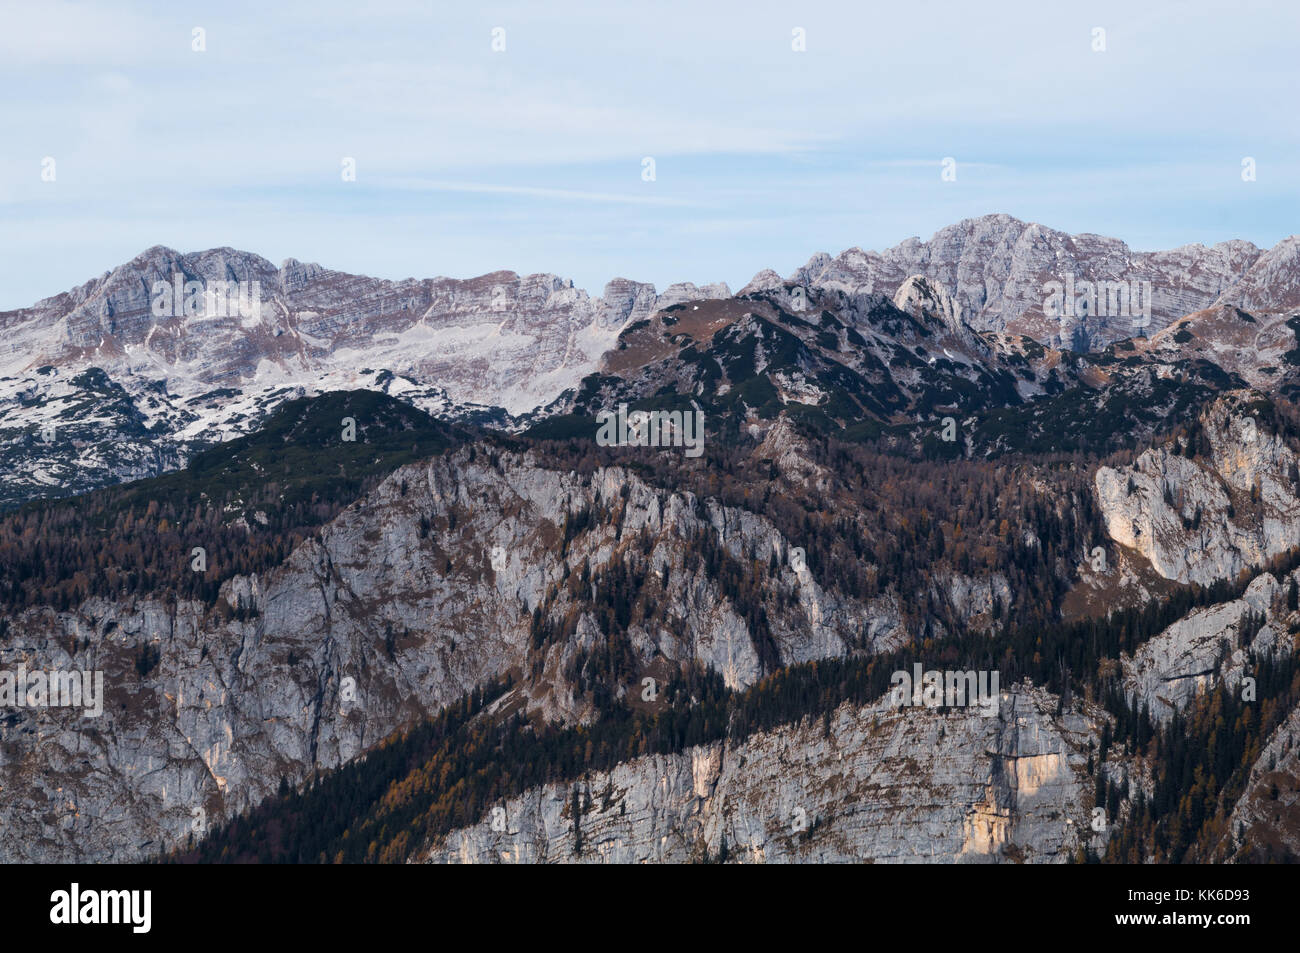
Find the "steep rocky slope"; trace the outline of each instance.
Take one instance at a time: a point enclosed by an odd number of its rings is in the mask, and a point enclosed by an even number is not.
[[[605,640],[579,593],[558,587],[572,573],[591,572],[598,587],[602,568],[648,546],[642,566],[663,581],[652,590],[660,608],[653,619],[627,630],[635,670],[629,691],[653,665],[702,664],[736,688],[752,684],[764,669],[763,649],[786,665],[840,653],[866,629],[881,649],[906,639],[890,599],[866,606],[822,590],[808,568],[780,570],[770,582],[772,646],[762,646],[714,580],[685,557],[696,534],[707,533],[736,558],[777,555],[784,561],[791,544],[756,515],[650,487],[626,471],[603,469],[584,477],[539,467],[527,457],[468,448],[395,472],[366,500],[348,509],[272,571],[223,583],[222,602],[252,609],[252,618],[232,618],[200,602],[147,597],[119,601],[93,598],[65,613],[37,607],[7,621],[0,668],[103,670],[108,688],[104,717],[92,724],[63,709],[20,709],[5,716],[0,754],[5,794],[0,811],[8,859],[123,859],[173,847],[187,837],[198,809],[208,820],[240,812],[274,791],[281,775],[298,784],[315,769],[335,767],[498,675],[533,668],[548,674],[520,702],[548,719],[589,719],[589,704],[561,675],[576,656]],[[571,636],[549,645],[535,646],[529,615],[540,610],[545,618],[578,620]],[[604,514],[569,539],[565,528],[590,513]],[[146,649],[158,652],[156,666],[141,674],[139,662]]]
[[[1234,578],[1244,569],[1261,567],[1266,560],[1296,546],[1300,539],[1300,474],[1294,449],[1257,416],[1261,406],[1250,392],[1235,392],[1208,405],[1199,418],[1195,432],[1170,444],[1145,450],[1130,467],[1099,467],[1094,481],[1109,536],[1115,543],[1139,552],[1161,576],[1183,582],[1205,583]]]
[[[1098,239],[1068,246],[1091,261],[1196,272],[1169,308],[1214,299],[1162,329],[1085,354],[1038,340],[999,269],[1030,276],[1035,255],[1064,241],[997,218],[887,257],[900,277],[868,256],[823,261],[790,281],[766,273],[746,291],[612,282],[597,302],[550,276],[386,282],[221,250],[189,257],[162,250],[39,307],[2,316],[13,374],[0,382],[0,450],[11,467],[0,506],[190,466],[168,476],[0,516],[0,670],[97,670],[106,676],[103,716],[21,705],[0,710],[0,844],[6,860],[130,860],[188,848],[225,858],[475,861],[1030,861],[1292,857],[1300,512],[1300,319],[1290,315],[1290,246],[1263,253],[1236,244],[1142,258]],[[999,710],[894,708],[885,691],[890,671],[912,666],[1003,673]],[[157,319],[144,288],[173,267],[205,280],[264,281],[261,316],[197,314]],[[704,413],[703,453],[598,444],[595,415],[618,406]],[[260,834],[320,828],[305,855],[294,844],[252,847]],[[529,408],[567,381],[574,386],[537,413],[511,419],[502,407]],[[211,548],[193,573],[190,533]]]
[[[505,676],[510,687],[484,716],[600,729],[612,702],[654,715],[642,692],[647,678],[666,686],[690,671],[712,672],[726,691],[759,693],[784,670],[822,660],[887,656],[915,644],[931,664],[962,667],[941,625],[907,625],[898,591],[864,601],[845,594],[838,570],[793,561],[795,542],[759,513],[646,481],[652,469],[602,465],[580,471],[547,465],[536,448],[475,441],[399,469],[268,570],[225,578],[215,603],[156,592],[118,599],[95,595],[65,610],[35,605],[4,619],[0,669],[85,669],[105,672],[104,715],[94,721],[64,709],[8,709],[0,726],[0,817],[7,860],[125,860],[179,848],[211,827],[375,750],[377,745]],[[1105,849],[1107,835],[1092,829],[1094,758],[1114,717],[1067,686],[1064,693],[1005,683],[993,718],[970,709],[894,708],[884,699],[829,708],[825,716],[649,756],[503,798],[504,831],[486,815],[437,838],[424,857],[431,860],[694,860],[1061,861]],[[1260,652],[1280,657],[1293,650],[1297,618],[1277,577],[1265,572],[1240,594],[1191,611],[1119,659],[1123,689],[1160,719],[1219,684],[1236,686]],[[974,578],[950,571],[934,573],[928,597],[950,606],[949,624],[986,627],[1018,596],[998,573]],[[802,485],[836,508],[835,479],[788,420],[780,420],[754,448],[792,488]],[[1143,779],[1149,756],[1132,747],[1111,755],[1104,777]],[[1239,406],[1230,398],[1206,413],[1212,424]],[[1259,459],[1283,459],[1283,445]],[[1258,440],[1282,439],[1260,427]]]
[[[1249,773],[1245,790],[1231,815],[1229,836],[1224,841],[1225,855],[1245,861],[1283,861],[1300,856],[1300,709],[1296,709],[1273,734]]]
[[[789,277],[791,283],[850,293],[893,293],[912,275],[923,275],[950,290],[961,319],[978,329],[1024,334],[1045,344],[1085,350],[1163,328],[1182,316],[1222,303],[1254,312],[1279,312],[1300,309],[1300,244],[1294,236],[1265,251],[1246,241],[1228,241],[1211,246],[1191,245],[1161,252],[1135,252],[1120,240],[1091,234],[1072,235],[1005,215],[987,215],[942,228],[927,243],[913,238],[880,253],[852,248],[835,257],[820,252]],[[1065,283],[1070,275],[1073,282],[1137,281],[1142,302],[1147,303],[1141,282],[1150,282],[1149,319],[1098,307],[1096,314],[1046,314],[1047,282]],[[768,288],[781,279],[765,270],[739,293]]]
[[[793,726],[755,735],[738,745],[710,744],[674,755],[645,757],[567,785],[548,785],[504,802],[499,812],[445,836],[421,859],[436,863],[690,862],[716,858],[739,862],[1064,862],[1093,837],[1085,804],[1087,747],[1098,731],[1097,721],[1077,711],[1054,716],[1055,699],[1040,691],[1007,691],[995,718],[969,710],[899,709],[884,703],[866,707],[842,706],[823,724]]]
[[[553,398],[591,369],[625,323],[686,299],[730,295],[725,285],[674,285],[658,296],[653,286],[616,278],[597,299],[556,276],[498,272],[466,280],[440,278],[392,282],[339,272],[289,259],[278,268],[256,255],[227,248],[188,254],[157,246],[77,288],[0,317],[0,461],[13,476],[0,494],[0,505],[107,485],[173,469],[199,448],[251,431],[286,398],[359,387],[378,389],[446,419],[498,425]]]
[[[1123,658],[1124,683],[1129,695],[1157,719],[1167,719],[1173,712],[1184,709],[1196,696],[1223,681],[1235,689],[1251,672],[1252,658],[1271,656],[1279,650],[1292,651],[1293,641],[1287,622],[1289,614],[1283,603],[1283,590],[1274,576],[1266,572],[1255,578],[1241,598],[1194,611],[1142,645],[1132,658]],[[1295,584],[1298,576],[1294,573],[1288,582]]]

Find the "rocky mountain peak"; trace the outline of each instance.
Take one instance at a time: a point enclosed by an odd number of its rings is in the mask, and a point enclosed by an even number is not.
[[[754,275],[750,282],[743,286],[737,294],[743,296],[780,287],[783,281],[780,275],[771,269],[763,269]]]
[[[1287,239],[1265,253],[1246,241],[1223,242],[1210,247],[1189,245],[1167,251],[1137,252],[1118,239],[1087,233],[1073,235],[1002,213],[963,220],[938,230],[927,242],[913,237],[881,252],[850,248],[834,257],[819,252],[788,278],[791,282],[850,293],[895,293],[910,276],[922,275],[949,289],[960,316],[976,330],[1024,334],[1048,346],[1067,346],[1077,350],[1099,349],[1116,340],[1152,333],[1183,316],[1222,300],[1255,312],[1272,313],[1300,306],[1300,268],[1294,240]]]
[[[912,275],[903,282],[893,296],[893,303],[898,309],[926,322],[939,322],[954,331],[962,328],[960,310],[946,289],[937,283],[921,275]]]

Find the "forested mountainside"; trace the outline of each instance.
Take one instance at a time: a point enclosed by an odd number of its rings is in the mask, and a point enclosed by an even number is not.
[[[288,406],[263,432],[204,457],[205,469],[23,509],[5,521],[5,566],[33,568],[7,596],[5,661],[107,671],[106,714],[88,734],[63,712],[27,710],[7,719],[5,823],[28,832],[26,857],[293,859],[873,858],[1289,858],[1294,834],[1269,811],[1283,732],[1294,709],[1295,553],[1279,539],[1240,575],[1208,586],[1167,577],[1106,534],[1111,512],[1095,488],[1102,472],[1142,474],[1140,457],[1025,456],[953,461],[902,457],[774,420],[695,461],[676,452],[453,430],[367,392]],[[887,704],[893,672],[925,668],[997,670],[1006,700],[992,719],[973,709],[898,708]],[[1213,415],[1242,406],[1229,394],[1164,439],[1171,457],[1214,475],[1225,444]],[[781,841],[792,757],[826,782],[801,794],[809,827]],[[1197,528],[1233,538],[1274,518],[1241,491],[1231,526]],[[253,493],[297,437],[323,449],[290,457],[281,494]],[[923,832],[942,824],[935,795],[960,792],[967,801],[943,804],[959,835],[939,853]],[[1257,467],[1259,485],[1292,479],[1282,437],[1257,424],[1261,445],[1276,439],[1281,468]],[[115,532],[85,565],[71,555],[96,521]],[[692,766],[664,805],[643,800],[678,765]],[[354,445],[334,439],[343,416],[355,417],[362,435]],[[1200,687],[1172,696],[1171,713],[1153,710],[1180,677]],[[206,572],[191,569],[192,540],[209,544]],[[841,758],[852,757],[854,786],[839,786]],[[1246,672],[1256,681],[1249,705],[1237,691]],[[52,802],[71,805],[62,817],[32,810]],[[1090,827],[1097,804],[1111,821],[1101,833]],[[1266,805],[1228,823],[1243,802]],[[494,807],[514,826],[494,832]],[[1163,496],[1126,506],[1167,507]]]
[[[534,716],[537,680],[553,672],[540,658],[471,694],[439,718],[391,739],[371,758],[274,797],[177,857],[202,860],[720,860],[733,859],[1292,860],[1296,844],[1275,786],[1293,784],[1264,746],[1291,731],[1300,683],[1294,659],[1299,551],[1285,550],[1257,572],[1211,586],[1172,584],[1140,607],[1106,614],[1096,602],[1086,618],[1052,622],[1054,607],[1086,585],[1063,583],[1061,592],[1031,592],[1015,575],[1008,606],[954,614],[941,598],[905,623],[920,635],[891,645],[866,637],[834,654],[801,662],[784,652],[749,683],[691,667],[665,667],[634,643],[642,630],[673,627],[671,612],[656,620],[661,604],[673,602],[642,529],[615,578],[577,574],[530,616],[530,650],[546,649],[558,639],[588,643],[553,670],[583,710],[576,723]],[[1008,689],[1007,709],[991,720],[965,709],[915,711],[886,704],[893,673],[918,664],[947,669],[996,668]],[[751,555],[737,563],[707,544],[700,563],[745,623],[759,660],[764,635],[789,632],[764,603],[789,570]],[[906,539],[903,549],[930,554],[919,573],[926,581],[951,571],[954,552]],[[754,509],[782,525],[781,509],[814,504],[791,485],[779,504],[756,500]],[[845,591],[828,555],[815,569],[810,548],[807,572],[830,591]],[[984,474],[999,501],[1014,480],[984,463],[967,476]],[[1038,577],[1052,576],[1047,546],[1026,557]],[[843,529],[799,532],[799,541],[858,538]],[[647,671],[662,681],[662,694],[648,702],[641,689]],[[1193,679],[1191,690],[1156,710],[1180,677]],[[894,503],[897,512],[926,513],[930,497]],[[943,468],[912,463],[913,485]],[[809,443],[804,458],[822,465],[837,462]],[[863,481],[890,495],[908,480]],[[1246,819],[1237,807],[1264,798],[1266,808]],[[553,607],[561,599],[573,605],[557,628]],[[1242,676],[1255,679],[1249,704],[1241,699]],[[550,447],[544,457],[564,467],[562,447]],[[736,463],[736,493],[752,483]],[[1017,516],[1050,539],[1048,524]],[[1110,821],[1093,831],[1098,806]],[[646,454],[645,471],[667,456]],[[796,622],[815,626],[815,610]],[[894,591],[917,591],[910,579]]]
[[[968,305],[934,277],[906,274],[887,292],[861,287],[823,261],[816,275],[758,279],[738,295],[616,296],[626,312],[604,347],[547,406],[511,418],[428,407],[404,388],[359,386],[269,400],[236,438],[187,450],[182,467],[64,497],[34,499],[20,486],[0,518],[0,670],[102,672],[102,713],[26,704],[0,711],[0,850],[6,860],[410,862],[707,861],[1251,862],[1296,860],[1300,607],[1300,314],[1237,296],[1088,352],[966,317]],[[654,443],[641,439],[645,420],[670,420]]]

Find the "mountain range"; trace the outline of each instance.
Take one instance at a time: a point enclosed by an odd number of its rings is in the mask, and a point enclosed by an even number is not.
[[[742,289],[611,281],[597,299],[550,275],[385,281],[224,249],[186,255],[159,247],[76,289],[0,317],[0,669],[103,671],[107,687],[100,719],[54,708],[6,708],[0,718],[0,815],[6,860],[591,861],[1288,861],[1299,855],[1300,625],[1300,261],[1295,237],[1264,251],[1243,240],[1150,253],[993,214],[884,251],[817,255],[786,278],[764,270]],[[596,419],[621,404],[631,413],[702,413],[706,450],[601,444]],[[894,676],[916,670],[996,673],[990,706],[899,705]]]
[[[357,386],[384,391],[442,417],[516,428],[595,371],[623,329],[688,300],[734,301],[726,285],[676,284],[657,295],[652,285],[615,278],[596,299],[556,276],[498,272],[471,279],[378,280],[287,259],[279,269],[257,255],[224,248],[189,255],[158,246],[77,288],[0,316],[0,453],[11,477],[0,505],[148,476],[175,468],[204,446],[253,430],[268,411],[289,397]],[[1294,238],[1265,251],[1241,241],[1138,254],[1117,240],[1063,233],[996,214],[946,227],[925,243],[912,239],[882,253],[851,249],[834,258],[821,252],[787,279],[761,271],[736,298],[767,295],[836,296],[850,307],[872,310],[871,296],[894,298],[912,278],[924,278],[941,320],[970,348],[1010,351],[1089,353],[1134,336],[1133,318],[1107,314],[1105,292],[1095,314],[1044,315],[1049,281],[1149,283],[1149,315],[1139,332],[1151,336],[1188,315],[1281,315],[1300,306],[1300,263]],[[179,283],[242,283],[251,313],[239,315],[201,295],[187,314],[179,293],[157,315],[158,289]],[[1248,367],[1224,366],[1255,386],[1265,374],[1282,375],[1289,331],[1268,321],[1252,343],[1268,362],[1247,355]],[[1215,364],[1232,365],[1241,334],[1219,339]],[[1166,339],[1160,354],[1184,353]]]

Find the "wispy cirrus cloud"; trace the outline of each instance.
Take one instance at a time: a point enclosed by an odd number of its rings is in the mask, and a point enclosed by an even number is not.
[[[424,179],[388,179],[379,185],[402,190],[495,195],[508,195],[568,202],[588,202],[604,204],[644,205],[683,208],[699,208],[703,203],[660,195],[604,192],[516,185],[462,182]]]

